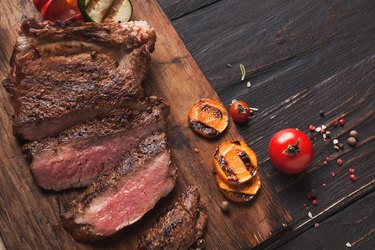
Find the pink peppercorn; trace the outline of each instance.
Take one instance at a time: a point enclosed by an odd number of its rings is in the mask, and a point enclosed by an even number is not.
[[[340,121],[339,121],[341,126],[344,126],[345,122],[345,120],[344,119],[340,119]]]
[[[317,199],[313,199],[315,200],[312,200],[312,205],[315,206],[318,204],[318,200]]]
[[[350,168],[349,171],[350,174],[354,174],[355,170],[352,168]]]
[[[337,162],[337,163],[340,167],[341,165],[342,167],[343,161],[342,159],[338,159]]]
[[[326,159],[323,163],[325,166],[328,165],[328,161]]]
[[[337,126],[338,125],[338,121],[339,120],[335,119],[331,122],[333,124],[331,125]]]
[[[309,130],[312,132],[316,131],[315,130],[315,126],[311,124],[310,126],[309,124]]]
[[[351,181],[355,182],[357,179],[356,175],[354,174],[350,174],[350,177]]]

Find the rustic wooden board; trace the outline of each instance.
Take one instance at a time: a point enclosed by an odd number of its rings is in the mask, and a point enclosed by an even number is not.
[[[82,244],[75,241],[61,226],[59,219],[58,194],[40,190],[32,180],[28,167],[11,132],[11,123],[8,117],[12,112],[8,96],[2,87],[0,92],[1,102],[1,128],[0,175],[1,179],[0,188],[0,232],[6,248],[11,249],[27,248],[40,249],[46,248],[62,249],[119,248],[134,249],[141,233],[163,209],[175,199],[187,184],[194,184],[198,187],[208,206],[209,223],[205,236],[209,249],[236,249],[252,247],[279,233],[291,221],[291,217],[272,190],[267,180],[263,175],[263,186],[256,198],[248,204],[232,204],[230,214],[226,217],[220,212],[219,205],[223,199],[213,179],[213,152],[220,142],[227,140],[241,139],[233,123],[231,123],[227,132],[221,139],[211,141],[200,138],[189,129],[187,122],[187,110],[197,100],[202,97],[219,98],[202,73],[156,1],[133,0],[135,12],[135,19],[145,19],[156,29],[158,36],[156,50],[153,56],[151,72],[145,82],[146,93],[162,96],[171,106],[168,131],[170,145],[179,170],[177,187],[167,198],[162,200],[155,209],[134,225],[111,238],[94,244]],[[30,1],[24,1],[22,5],[17,2],[7,3],[1,2],[0,43],[1,52],[0,63],[1,77],[5,76],[9,69],[8,62],[16,36],[16,30],[23,14],[30,17],[37,16]],[[195,147],[199,148],[199,153],[193,152]]]
[[[375,120],[375,1],[368,0],[348,1],[283,0],[279,1],[234,0],[230,1],[221,0],[202,8],[187,1],[177,10],[173,7],[174,0],[159,0],[171,17],[178,17],[172,20],[175,27],[200,67],[226,106],[234,98],[242,99],[261,109],[246,126],[239,127],[239,132],[258,153],[263,161],[263,169],[270,182],[291,213],[294,220],[291,224],[291,232],[284,235],[271,249],[311,227],[316,221],[321,222],[331,215],[341,211],[348,204],[360,202],[361,197],[375,190],[374,154],[375,144],[374,128]],[[345,144],[345,150],[340,152],[333,151],[332,141],[324,142],[321,137],[314,141],[315,158],[309,170],[299,175],[284,175],[273,168],[267,158],[267,145],[272,134],[283,127],[297,127],[308,133],[308,124],[320,125],[329,123],[332,119],[344,114],[346,121],[345,126],[331,129],[332,136]],[[352,128],[360,132],[360,142],[356,148],[351,148],[346,145],[345,141]],[[305,197],[312,188],[317,189],[319,204],[306,210],[302,204],[309,204]],[[240,79],[239,63],[244,64],[248,70],[247,79],[252,82],[252,87],[247,89]],[[355,183],[351,182],[348,175],[348,168],[355,168],[358,179]],[[353,237],[358,239],[367,236],[360,230],[352,230]],[[319,239],[332,240],[332,234],[321,234]],[[338,167],[336,163],[337,158],[343,159],[345,165]],[[324,157],[331,157],[328,166],[323,166]],[[326,116],[322,118],[318,115],[321,108],[325,111]],[[359,226],[369,229],[369,224],[359,222]],[[315,217],[311,220],[307,215],[309,210]],[[231,63],[234,67],[228,68],[227,63]]]

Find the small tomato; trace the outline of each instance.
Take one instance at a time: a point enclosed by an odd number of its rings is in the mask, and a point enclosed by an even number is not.
[[[313,146],[308,136],[298,129],[288,128],[289,129],[284,129],[276,133],[271,139],[269,145],[269,155],[272,165],[278,170],[287,174],[295,174],[301,172],[307,168],[312,161],[313,157]]]
[[[243,101],[241,101],[233,100],[230,106],[230,113],[234,122],[238,123],[242,123],[248,120],[249,116],[251,115],[252,111],[257,111],[257,109],[255,108],[250,108],[248,104]]]

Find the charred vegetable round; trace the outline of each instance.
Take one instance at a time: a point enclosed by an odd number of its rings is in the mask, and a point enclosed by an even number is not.
[[[96,22],[100,23],[101,22],[126,22],[130,20],[132,16],[133,9],[130,0],[78,0],[78,5],[80,10],[87,21]]]
[[[242,184],[248,181],[256,175],[258,166],[257,158],[255,153],[243,142],[234,141],[233,143],[228,141],[221,144],[215,153],[215,169],[218,176],[224,181],[229,184]]]
[[[239,202],[247,202],[253,199],[254,197],[257,193],[261,186],[261,178],[258,173],[250,182],[239,185],[231,185],[227,183],[226,183],[217,176],[215,177],[216,179],[217,184],[220,190],[226,198],[232,201]]]
[[[205,137],[210,138],[214,138],[222,134],[228,125],[228,114],[225,108],[221,102],[215,100],[209,99],[201,99],[192,106],[190,110],[188,115],[189,123],[190,127],[197,133]]]
[[[246,202],[251,200],[257,193],[261,185],[260,177],[257,173],[258,163],[256,155],[246,144],[245,142],[234,141],[232,142],[228,141],[221,144],[217,149],[214,156],[214,162],[216,175],[215,179],[220,190],[227,199],[237,202]]]

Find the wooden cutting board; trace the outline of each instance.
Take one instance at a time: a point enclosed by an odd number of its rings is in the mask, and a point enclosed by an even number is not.
[[[134,10],[134,20],[145,19],[157,30],[157,41],[156,50],[152,56],[151,71],[144,84],[147,93],[159,96],[165,99],[171,106],[168,129],[169,142],[178,168],[179,175],[176,187],[168,197],[159,202],[155,208],[136,224],[103,241],[87,244],[77,243],[61,226],[59,216],[59,194],[43,191],[35,184],[30,174],[28,165],[22,155],[16,140],[12,135],[11,122],[8,117],[13,112],[8,95],[2,86],[0,91],[1,103],[0,115],[1,121],[0,150],[0,231],[5,247],[9,249],[90,249],[95,248],[134,249],[142,232],[157,218],[160,213],[170,205],[188,184],[196,185],[207,204],[207,208],[209,221],[205,235],[208,249],[240,249],[253,247],[281,232],[291,220],[291,216],[281,203],[262,173],[262,188],[254,200],[245,204],[231,203],[230,215],[223,215],[219,207],[224,198],[219,191],[213,177],[213,154],[216,147],[225,140],[241,140],[235,125],[231,122],[225,135],[217,140],[207,140],[196,135],[188,128],[187,115],[188,110],[194,102],[203,97],[218,99],[217,95],[201,71],[158,4],[156,0],[133,0]],[[0,1],[0,67],[1,77],[5,77],[9,70],[8,62],[17,36],[16,31],[23,16],[40,18],[33,7],[31,0],[23,1]],[[194,148],[199,148],[199,153],[194,152]]]

